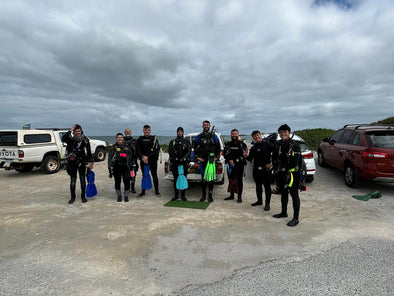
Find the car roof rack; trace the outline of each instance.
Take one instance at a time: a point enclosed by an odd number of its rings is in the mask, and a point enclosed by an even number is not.
[[[355,129],[359,129],[361,127],[367,127],[365,126],[372,127],[381,127],[391,129],[393,126],[389,124],[377,124],[371,123],[373,124],[347,124],[342,128],[349,128],[353,127]]]
[[[69,130],[69,128],[36,128],[36,130],[51,130],[55,131],[64,130]]]

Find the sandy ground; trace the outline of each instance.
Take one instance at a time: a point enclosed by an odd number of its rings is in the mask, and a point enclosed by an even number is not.
[[[234,201],[225,201],[227,184],[214,187],[214,202],[205,210],[171,208],[162,206],[173,196],[172,183],[164,179],[163,164],[159,164],[159,174],[161,198],[156,197],[151,189],[142,199],[132,195],[129,203],[117,203],[114,191],[114,179],[109,179],[105,162],[95,164],[96,181],[98,196],[83,205],[78,198],[73,205],[68,205],[69,195],[69,179],[64,169],[53,175],[47,175],[36,169],[29,173],[20,174],[14,171],[0,171],[0,295],[155,295],[184,294],[208,284],[219,283],[248,269],[279,260],[305,262],[354,239],[371,238],[388,243],[389,257],[393,261],[394,233],[393,229],[394,197],[394,184],[365,184],[357,189],[347,188],[344,184],[341,172],[328,168],[319,168],[314,182],[309,185],[309,190],[301,194],[301,223],[293,229],[285,225],[292,215],[291,200],[289,206],[289,219],[273,219],[272,214],[280,212],[280,197],[273,195],[270,212],[264,212],[262,207],[250,207],[256,199],[254,186],[248,170],[244,188],[244,203],[238,204]],[[363,202],[353,199],[352,194],[365,194],[373,190],[381,190],[383,198]],[[187,193],[188,200],[198,200],[200,196],[200,186],[193,186]],[[393,293],[392,284],[385,289],[388,296]],[[141,177],[138,173],[138,190]]]

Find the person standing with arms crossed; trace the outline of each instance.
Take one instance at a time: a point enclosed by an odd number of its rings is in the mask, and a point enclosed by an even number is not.
[[[256,130],[251,133],[254,143],[249,152],[244,155],[248,161],[253,162],[253,178],[256,184],[256,188],[257,202],[251,204],[251,206],[258,206],[263,205],[263,201],[262,196],[263,191],[262,187],[264,184],[265,196],[266,197],[264,211],[270,211],[271,189],[271,176],[272,172],[271,155],[273,149],[273,145],[267,141],[263,141],[260,131]]]

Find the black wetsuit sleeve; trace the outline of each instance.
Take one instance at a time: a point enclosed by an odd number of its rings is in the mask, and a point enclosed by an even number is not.
[[[113,164],[114,150],[115,152],[114,146],[111,146],[110,151],[109,149],[108,162],[108,168],[109,172],[111,172],[111,168]]]
[[[61,140],[63,140],[61,141],[67,144],[67,145],[70,144],[71,140],[72,140],[71,131],[69,131],[63,135]]]
[[[84,137],[84,139],[86,150],[87,158],[87,162],[92,163],[94,162],[93,156],[91,152],[91,147],[89,139],[86,137]]]

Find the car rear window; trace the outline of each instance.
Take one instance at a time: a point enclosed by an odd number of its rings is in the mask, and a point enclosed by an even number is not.
[[[17,146],[17,133],[15,132],[0,132],[0,145],[3,146]]]
[[[51,135],[49,134],[29,134],[24,136],[24,141],[26,144],[41,143],[46,143],[51,142]]]
[[[368,132],[366,135],[369,143],[371,147],[382,148],[394,149],[394,131],[376,131],[372,132]]]

